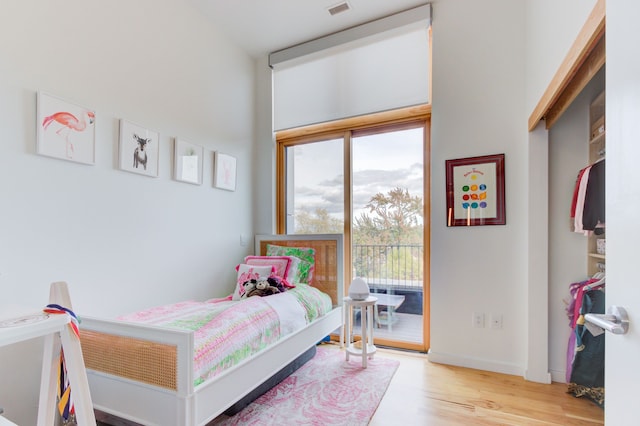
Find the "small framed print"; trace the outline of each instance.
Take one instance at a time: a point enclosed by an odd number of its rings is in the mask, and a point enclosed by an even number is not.
[[[235,191],[236,187],[236,158],[230,155],[218,152],[214,152],[214,187],[231,191]]]
[[[96,116],[95,111],[53,96],[43,92],[37,92],[37,137],[36,150],[38,154],[55,158],[92,165],[95,164],[95,122]]]
[[[192,144],[175,137],[174,150],[174,179],[178,181],[200,185],[202,184],[204,147]]]
[[[119,151],[119,166],[121,170],[153,177],[158,177],[159,143],[159,133],[122,119],[120,120]]]
[[[491,155],[450,160],[446,160],[447,226],[506,225],[505,202],[505,158],[504,154]]]

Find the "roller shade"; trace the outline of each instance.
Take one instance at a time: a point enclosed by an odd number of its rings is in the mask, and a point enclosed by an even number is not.
[[[320,39],[271,54],[270,61],[273,71],[274,130],[280,130],[414,105],[427,103],[429,99],[429,44],[430,4],[403,13],[400,20],[396,15]]]

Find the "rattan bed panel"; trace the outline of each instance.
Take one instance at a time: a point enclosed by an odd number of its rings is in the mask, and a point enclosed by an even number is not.
[[[85,330],[81,330],[81,345],[86,368],[105,373],[177,391],[177,346],[168,344],[163,344],[142,339],[115,335]]]
[[[334,306],[339,304],[338,301],[344,295],[338,295],[338,283],[337,244],[336,240],[262,240],[260,243],[260,255],[266,255],[268,244],[281,246],[313,248],[315,251],[315,267],[313,279],[311,285],[317,288],[330,296]]]

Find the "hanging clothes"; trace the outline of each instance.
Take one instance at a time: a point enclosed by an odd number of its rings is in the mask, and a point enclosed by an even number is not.
[[[604,407],[604,349],[605,339],[604,332],[594,336],[587,328],[584,317],[588,313],[605,313],[605,295],[602,289],[604,285],[603,280],[590,279],[582,282],[571,284],[570,289],[573,301],[567,308],[567,312],[572,330],[567,347],[567,370],[568,392],[577,397],[586,397],[601,407]]]
[[[592,235],[596,229],[604,228],[605,224],[605,160],[602,159],[580,170],[577,177],[572,200],[570,216],[572,220],[573,227],[573,231],[587,235]]]
[[[590,169],[585,196],[583,211],[583,230],[594,231],[599,224],[604,225],[605,221],[605,159],[593,164]]]

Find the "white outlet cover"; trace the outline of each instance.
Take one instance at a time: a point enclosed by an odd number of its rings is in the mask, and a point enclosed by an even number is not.
[[[503,325],[503,320],[502,315],[498,314],[492,314],[491,316],[491,320],[490,325],[492,329],[501,329]]]

